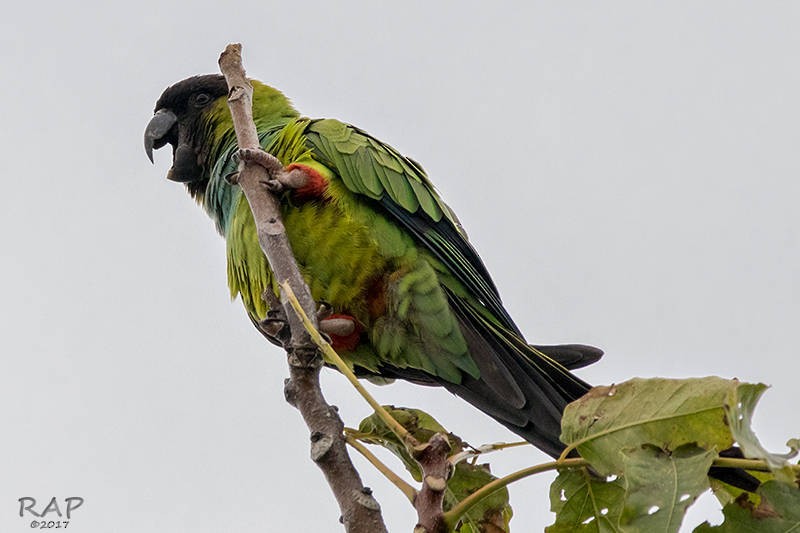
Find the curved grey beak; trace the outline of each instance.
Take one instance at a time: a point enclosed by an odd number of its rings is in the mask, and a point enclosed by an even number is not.
[[[178,120],[174,113],[165,109],[158,110],[147,126],[144,133],[144,145],[146,153],[151,162],[154,162],[153,155],[153,148],[158,149],[166,143],[165,137]]]

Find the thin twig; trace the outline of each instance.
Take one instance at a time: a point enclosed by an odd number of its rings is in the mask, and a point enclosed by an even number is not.
[[[571,458],[561,461],[554,461],[525,468],[493,481],[485,485],[464,499],[444,514],[444,521],[449,528],[453,528],[460,518],[474,506],[486,497],[498,490],[516,481],[532,475],[552,470],[563,468],[572,468],[588,466],[589,464],[585,459],[579,458]]]
[[[531,446],[532,444],[527,441],[515,441],[517,442],[504,443],[506,442],[493,443],[479,446],[477,450],[479,454],[480,453],[487,453],[491,452],[498,451],[510,448],[526,446]]]
[[[334,408],[325,401],[319,383],[321,359],[304,328],[294,313],[285,313],[292,333],[287,347],[290,377],[285,386],[286,400],[299,410],[311,433],[311,456],[324,474],[339,505],[342,521],[348,533],[369,533],[386,531],[379,505],[362,482],[350,459],[342,432],[344,425]],[[316,307],[309,290],[298,270],[280,215],[279,203],[265,184],[283,166],[274,157],[266,155],[267,166],[263,162],[241,161],[238,181],[249,203],[257,229],[259,243],[276,278],[292,286],[302,302],[302,307],[312,312]],[[241,45],[231,43],[220,56],[219,65],[229,87],[229,105],[240,149],[261,150],[252,114],[253,89],[246,77],[241,59]]]
[[[530,446],[531,444],[526,441],[517,441],[519,442],[505,443],[495,443],[482,445],[473,449],[466,449],[452,456],[448,459],[450,463],[454,465],[466,459],[471,459],[485,454],[503,450],[505,449],[524,446]]]
[[[733,468],[754,471],[769,472],[773,470],[766,461],[758,459],[734,458],[719,457],[713,461],[712,465],[716,467]],[[790,465],[788,465],[795,472],[800,473],[800,465]]]
[[[409,501],[413,503],[416,497],[418,492],[414,487],[404,480],[396,473],[378,458],[354,436],[345,431],[345,439],[347,443],[355,449],[381,473],[388,480],[398,488],[406,497]]]

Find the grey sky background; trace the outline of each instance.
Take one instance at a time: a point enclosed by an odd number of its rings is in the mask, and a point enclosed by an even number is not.
[[[298,413],[283,401],[284,356],[254,332],[238,302],[228,302],[223,241],[181,186],[163,179],[171,157],[158,151],[154,169],[143,154],[141,134],[164,87],[191,74],[215,72],[218,54],[230,40],[243,42],[248,73],[281,89],[309,116],[338,118],[358,125],[420,161],[463,223],[500,289],[505,303],[531,342],[588,342],[606,349],[605,359],[580,374],[591,383],[607,384],[638,376],[722,376],[772,384],[756,413],[756,429],[765,445],[782,452],[785,440],[800,435],[797,404],[800,249],[798,235],[800,87],[800,6],[792,2],[428,3],[304,2],[187,3],[18,3],[0,22],[3,175],[0,333],[0,532],[29,531],[29,519],[19,519],[17,498],[85,497],[68,527],[74,532],[336,531],[338,512],[322,476],[308,458],[307,433]],[[382,402],[426,408],[447,427],[475,444],[516,439],[510,432],[444,391],[399,384],[373,389]],[[512,485],[513,532],[538,531],[552,520],[546,493],[552,474]],[[381,504],[391,531],[411,531],[415,516],[398,492],[356,458]],[[322,385],[349,425],[355,425],[369,410],[342,378],[329,370]],[[490,457],[498,475],[547,459],[531,447]],[[686,525],[721,519],[708,495],[691,512]]]

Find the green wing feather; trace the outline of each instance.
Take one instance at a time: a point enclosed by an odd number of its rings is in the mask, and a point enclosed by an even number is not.
[[[381,210],[401,225],[438,259],[447,269],[491,315],[503,327],[519,335],[519,330],[502,305],[498,292],[481,260],[460,229],[448,206],[440,198],[420,165],[356,127],[331,119],[309,121],[306,131],[307,142],[317,160],[335,170],[349,190],[373,200]]]
[[[527,344],[518,328],[504,308],[492,279],[449,208],[439,197],[421,166],[358,128],[332,119],[309,121],[306,131],[307,143],[316,159],[336,170],[349,190],[368,197],[390,218],[401,225],[442,264],[437,270],[455,311],[465,328],[480,331],[491,340],[493,348],[481,351],[494,353],[507,368],[516,367],[515,360],[527,362],[518,369],[529,374],[536,387],[552,391],[554,396],[579,397],[587,390],[586,384],[572,375],[559,363]],[[509,375],[492,376],[482,371],[482,376],[496,393],[504,389],[522,405],[525,398],[536,397],[537,391],[518,392],[508,389],[514,379]],[[553,419],[557,421],[556,412],[564,405],[554,406],[549,402],[541,402],[549,406]],[[487,357],[487,353],[472,353],[473,358]],[[485,369],[494,365],[488,362],[478,365]]]

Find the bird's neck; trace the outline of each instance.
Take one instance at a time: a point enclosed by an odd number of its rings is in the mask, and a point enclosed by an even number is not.
[[[232,127],[222,135],[214,137],[219,140],[209,147],[209,154],[213,155],[206,170],[207,178],[202,194],[194,195],[215,222],[218,230],[225,237],[242,196],[242,192],[239,186],[230,184],[227,177],[237,171],[237,162],[234,155],[238,149]],[[285,165],[305,156],[308,152],[303,133],[310,119],[295,117],[281,117],[272,121],[256,121],[260,144],[264,149],[276,157]]]
[[[203,138],[208,140],[201,155],[204,162],[204,180],[189,185],[189,192],[205,209],[216,225],[219,232],[224,236],[226,232],[242,194],[239,187],[230,185],[225,178],[237,170],[237,164],[233,157],[237,149],[235,132],[226,97],[218,99],[205,116],[201,127]],[[284,95],[280,91],[252,79],[253,93],[253,117],[262,145],[266,146],[285,126],[298,118],[299,114]]]

